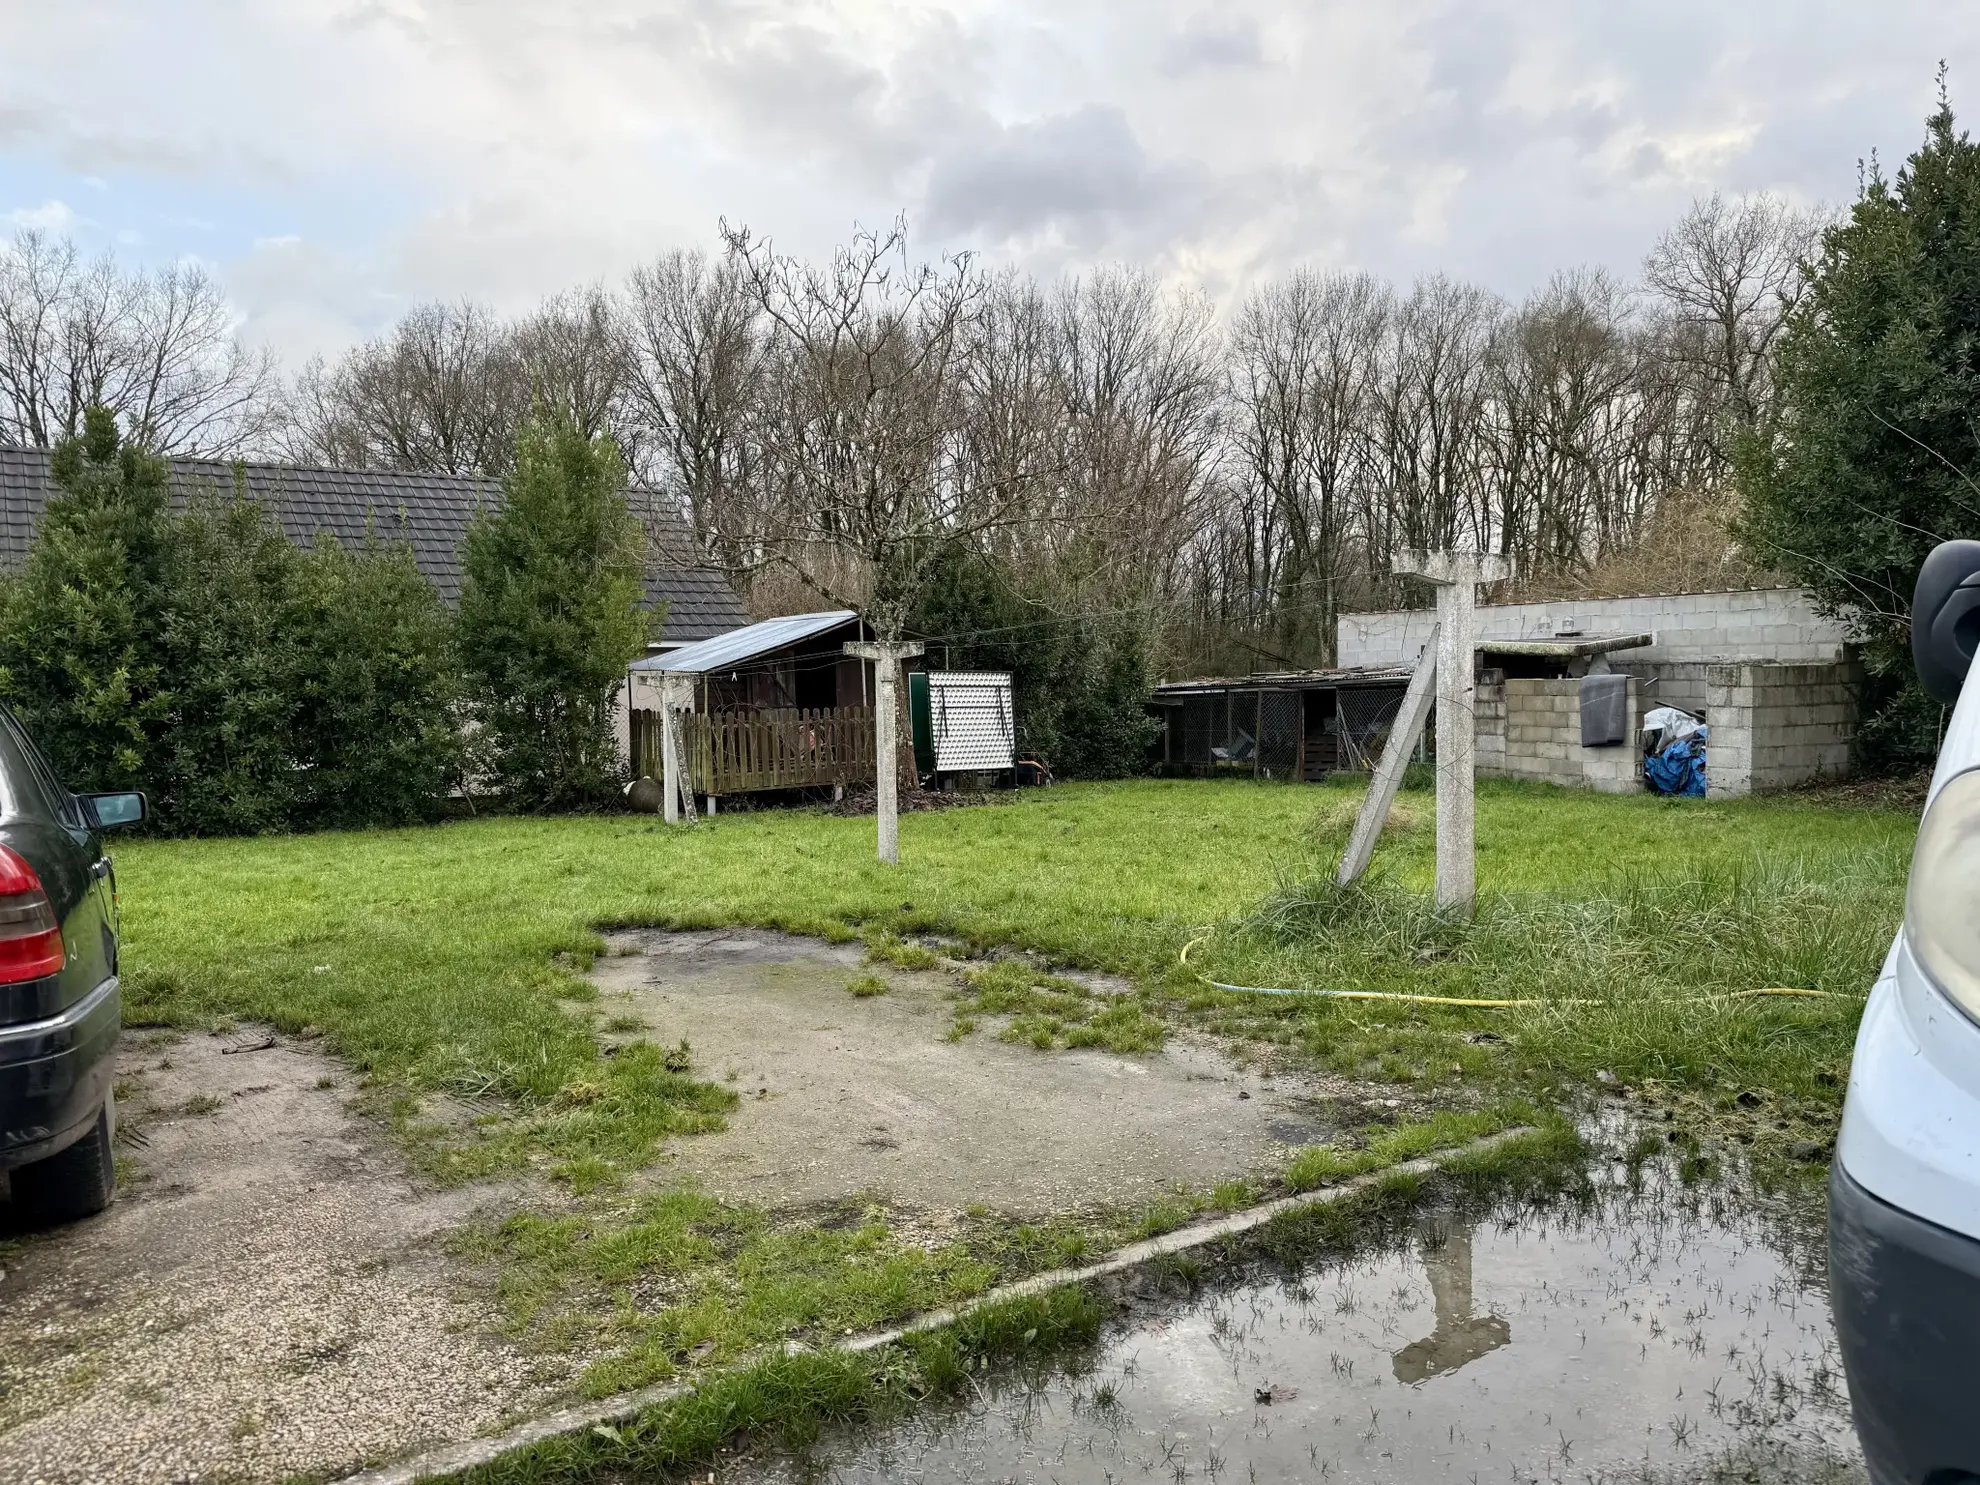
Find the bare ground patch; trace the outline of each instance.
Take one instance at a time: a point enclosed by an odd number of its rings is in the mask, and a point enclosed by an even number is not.
[[[1337,1137],[1339,1104],[1369,1089],[1305,1074],[1271,1073],[1235,1064],[1209,1039],[1178,1034],[1158,1053],[1130,1057],[1094,1050],[1043,1052],[998,1041],[989,1025],[959,1043],[947,1040],[955,987],[949,974],[867,966],[859,944],[835,946],[757,929],[708,932],[631,931],[615,934],[593,972],[607,1017],[665,1045],[688,1040],[697,1076],[725,1082],[744,1099],[723,1132],[674,1142],[666,1166],[725,1198],[781,1209],[865,1195],[902,1208],[940,1211],[981,1207],[1023,1215],[1138,1204],[1172,1191],[1280,1169],[1292,1149]],[[848,985],[869,974],[885,981],[886,993],[854,995]]]
[[[370,1124],[346,1108],[356,1086],[347,1068],[302,1043],[255,1028],[224,1036],[127,1033],[120,1056],[120,1198],[104,1216],[55,1232],[11,1237],[0,1255],[0,1478],[21,1482],[263,1480],[329,1472],[475,1434],[546,1405],[567,1383],[572,1362],[524,1354],[490,1337],[501,1317],[434,1242],[485,1204],[514,1194],[490,1188],[436,1193],[417,1185]]]

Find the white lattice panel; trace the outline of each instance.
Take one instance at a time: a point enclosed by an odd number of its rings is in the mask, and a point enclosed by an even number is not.
[[[1014,727],[1011,678],[1008,673],[976,672],[931,672],[929,678],[932,733],[938,773],[1010,769],[1014,762]]]

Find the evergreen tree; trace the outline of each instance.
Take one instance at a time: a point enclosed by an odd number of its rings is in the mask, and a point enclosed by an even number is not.
[[[1871,676],[1862,741],[1871,761],[1908,762],[1931,756],[1937,712],[1912,685],[1908,647],[1909,598],[1919,565],[1938,540],[1980,534],[1980,178],[1980,147],[1958,130],[1942,85],[1940,107],[1928,122],[1926,141],[1892,180],[1871,168],[1848,217],[1824,235],[1809,291],[1788,322],[1776,371],[1785,410],[1778,427],[1749,439],[1738,461],[1746,502],[1744,533],[1762,557],[1809,588],[1828,611],[1849,620]]]
[[[0,651],[0,680],[9,701],[70,786],[82,791],[150,787],[156,739],[170,708],[162,652],[168,465],[120,439],[113,414],[95,406],[86,411],[82,435],[62,441],[53,452],[52,473],[58,491],[42,512],[23,573],[6,587]]]
[[[169,722],[158,743],[153,776],[161,828],[186,835],[260,833],[285,829],[293,823],[302,787],[295,756],[296,683],[300,648],[292,624],[291,594],[301,555],[259,505],[238,495],[226,500],[200,500],[168,523],[162,661],[172,686]]]
[[[295,752],[304,785],[297,812],[301,823],[336,826],[410,823],[435,818],[463,765],[461,694],[451,617],[404,545],[349,550],[321,532],[296,564],[288,620],[294,641]]]
[[[538,415],[522,428],[501,511],[478,515],[467,533],[458,631],[463,663],[493,782],[516,803],[546,809],[602,798],[619,770],[611,708],[629,662],[643,652],[650,627],[642,601],[643,532],[626,505],[624,463],[609,437],[589,437],[566,419]]]
[[[1146,637],[1134,617],[1065,613],[1025,597],[990,557],[955,546],[936,559],[927,587],[908,624],[912,633],[929,636],[930,663],[945,668],[1005,671],[1011,673],[1018,750],[1037,755],[1062,777],[1113,778],[1142,774],[1160,727],[1147,714],[1149,687]]]

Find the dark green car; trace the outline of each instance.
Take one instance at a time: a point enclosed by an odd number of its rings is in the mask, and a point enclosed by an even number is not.
[[[114,1058],[121,1020],[118,973],[118,910],[114,872],[98,838],[102,829],[142,821],[147,808],[142,794],[74,795],[64,786],[12,713],[0,706],[0,1168],[11,1187],[13,1225],[36,1226],[72,1221],[102,1210],[114,1195]]]

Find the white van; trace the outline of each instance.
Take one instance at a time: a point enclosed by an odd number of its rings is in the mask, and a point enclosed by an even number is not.
[[[1914,852],[1903,923],[1868,1002],[1858,1037],[1830,1191],[1830,1275],[1832,1302],[1859,1434],[1875,1485],[1980,1485],[1980,683],[1965,685],[1980,638],[1980,541],[1956,541],[1937,547],[1921,570],[1913,607],[1912,644],[1921,682],[1952,709]]]

